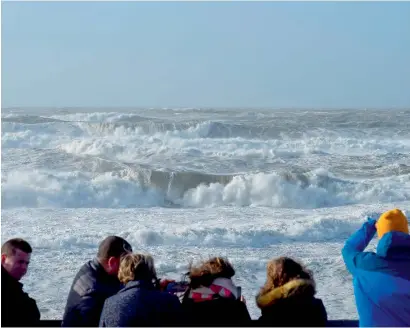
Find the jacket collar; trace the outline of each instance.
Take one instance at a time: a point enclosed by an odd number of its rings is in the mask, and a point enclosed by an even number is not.
[[[410,235],[402,232],[393,231],[388,233],[387,233],[382,237],[378,243],[376,252],[378,256],[393,259],[405,259],[410,260]]]
[[[97,258],[93,258],[90,262],[91,267],[96,271],[99,273],[105,273],[107,274],[104,268],[100,262],[99,262]]]
[[[117,276],[115,275],[109,275],[105,270],[101,263],[99,262],[97,258],[95,258],[91,260],[90,263],[91,268],[95,271],[99,278],[106,282],[113,285],[117,284],[120,285],[120,283]]]
[[[306,279],[296,279],[290,281],[282,286],[274,288],[268,291],[263,294],[259,294],[256,298],[256,302],[259,308],[263,309],[277,303],[282,300],[287,299],[298,297],[313,297],[315,294],[315,285],[314,281]]]
[[[4,278],[6,282],[5,284],[13,284],[19,288],[23,289],[23,284],[15,279],[16,278],[13,278],[3,266],[1,266],[1,270],[2,282]],[[3,282],[2,283],[3,285]]]
[[[151,282],[143,280],[138,280],[134,281],[129,281],[124,287],[121,291],[122,292],[131,289],[136,288],[151,289],[155,289],[154,285]]]

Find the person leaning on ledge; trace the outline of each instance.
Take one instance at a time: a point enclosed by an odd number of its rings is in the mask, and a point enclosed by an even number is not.
[[[354,291],[360,326],[371,326],[410,327],[410,238],[407,217],[397,208],[382,214],[378,221],[371,218],[356,232],[348,239],[342,251],[342,255],[348,270],[353,276]],[[376,232],[379,239],[376,252],[363,252],[376,233]]]
[[[3,327],[28,326],[38,326],[40,323],[40,313],[35,300],[29,297],[27,293],[23,291],[23,284],[19,282],[26,273],[29,266],[32,249],[28,242],[20,238],[15,238],[7,241],[2,245],[1,250],[1,323]]]
[[[120,265],[121,257],[132,252],[132,247],[127,241],[118,236],[108,236],[99,245],[97,256],[83,265],[75,277],[69,292],[62,322],[62,327],[97,327],[99,323],[101,313],[105,300],[118,292],[122,287],[120,282],[117,277]]]

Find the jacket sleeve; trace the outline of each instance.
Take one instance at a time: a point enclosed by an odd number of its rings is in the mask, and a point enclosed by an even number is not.
[[[105,299],[96,293],[91,293],[83,297],[81,302],[78,307],[78,313],[81,320],[81,326],[92,327],[98,327],[100,320],[101,313],[103,308]]]
[[[320,327],[327,327],[328,321],[328,317],[326,309],[322,301],[320,299],[320,312],[317,324]]]
[[[240,301],[239,305],[241,316],[241,322],[246,323],[246,325],[250,325],[251,321],[252,320],[248,310],[247,306],[244,302]]]
[[[35,300],[27,296],[27,313],[25,313],[29,322],[30,322],[34,325],[38,324],[40,320],[41,315],[36,302]]]
[[[100,317],[102,309],[105,301],[94,292],[91,292],[81,297],[81,301],[77,303],[75,307],[70,309],[65,315],[62,322],[62,327],[98,327],[100,321]]]
[[[184,323],[184,315],[183,311],[182,306],[177,296],[173,295],[171,296],[173,296],[170,300],[170,305],[169,309],[170,313],[170,319],[168,323],[172,325],[183,325]]]
[[[14,307],[20,309],[20,316],[16,316],[15,323],[18,325],[27,326],[39,326],[40,322],[40,312],[37,305],[36,301],[27,294],[28,293],[22,292],[21,297],[15,298],[16,301],[12,308],[10,308],[10,312]]]
[[[359,256],[364,256],[368,255],[363,252],[374,236],[376,232],[376,220],[369,218],[368,217],[368,221],[363,224],[361,228],[352,235],[346,242],[342,250],[342,255],[347,268],[353,275],[356,268],[356,261]]]
[[[105,304],[107,303],[104,303],[102,311],[100,317],[99,323],[99,327],[107,327],[106,320],[106,306]]]

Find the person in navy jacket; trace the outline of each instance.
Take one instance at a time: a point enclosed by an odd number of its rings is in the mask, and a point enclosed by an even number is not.
[[[353,281],[356,304],[359,316],[359,326],[410,326],[410,238],[407,218],[398,208],[382,214],[378,221],[371,218],[356,232],[348,239],[342,251],[342,255],[348,270],[353,276]],[[376,252],[363,252],[377,232],[379,240]]]
[[[127,254],[121,261],[118,277],[120,281],[124,286],[118,293],[110,297],[105,302],[101,315],[99,325],[102,327],[124,327],[147,326],[178,326],[182,323],[183,319],[181,304],[177,296],[161,291],[159,281],[157,278],[153,260],[151,256],[140,254]]]
[[[122,286],[118,278],[118,272],[120,263],[122,256],[132,252],[132,247],[127,241],[118,236],[109,236],[100,243],[98,250],[97,257],[89,261],[83,265],[75,277],[69,292],[61,326],[64,327],[97,327],[99,323],[101,313],[105,300],[119,291]]]

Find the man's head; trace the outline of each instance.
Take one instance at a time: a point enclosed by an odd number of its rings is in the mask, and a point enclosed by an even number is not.
[[[106,272],[110,275],[117,275],[120,265],[121,258],[125,255],[132,252],[132,248],[130,244],[124,239],[120,237],[116,236],[109,236],[102,241],[99,246],[97,257],[99,261],[103,266]]]
[[[398,209],[393,209],[382,214],[376,224],[377,232],[379,238],[382,238],[384,234],[393,231],[401,232],[409,234],[408,222],[406,217],[403,212]]]
[[[30,260],[32,249],[29,243],[24,240],[20,238],[15,238],[7,241],[2,245],[1,250],[1,262],[2,266],[12,277],[18,281],[26,274]]]

